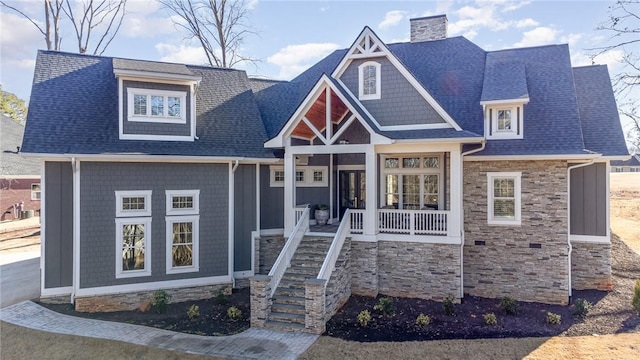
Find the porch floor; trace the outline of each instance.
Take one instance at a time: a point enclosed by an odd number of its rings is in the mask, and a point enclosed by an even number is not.
[[[310,225],[309,230],[309,232],[314,233],[336,233],[338,229],[339,225],[339,223],[335,223],[337,224],[315,225]]]

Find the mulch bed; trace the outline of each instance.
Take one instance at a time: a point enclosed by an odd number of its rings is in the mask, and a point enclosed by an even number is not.
[[[71,304],[39,304],[54,311],[69,315],[93,319],[128,323],[153,327],[179,332],[210,336],[232,335],[248,329],[250,316],[250,297],[249,288],[234,290],[232,295],[201,300],[168,304],[165,313],[158,313],[153,309],[147,312],[133,311],[126,311],[102,313],[92,313],[76,312]],[[228,318],[227,309],[232,306],[237,307],[242,313],[241,318],[235,321]],[[197,318],[189,319],[187,312],[192,305],[198,305],[200,314]]]
[[[623,332],[640,332],[640,318],[630,306],[635,279],[640,279],[640,256],[627,247],[616,235],[612,233],[612,267],[614,290],[610,292],[594,291],[573,291],[572,302],[582,297],[595,305],[584,319],[573,316],[573,306],[552,305],[537,303],[519,303],[518,315],[505,315],[498,304],[500,300],[466,296],[460,304],[454,304],[455,315],[445,315],[442,302],[407,298],[393,298],[395,312],[393,316],[384,316],[372,310],[379,298],[353,296],[328,323],[325,335],[355,341],[367,342],[380,341],[404,341],[446,339],[459,339],[570,336],[613,334]],[[210,336],[235,334],[249,328],[250,309],[249,289],[234,290],[227,303],[222,303],[216,298],[206,300],[169,304],[166,313],[130,311],[107,313],[76,313],[70,304],[61,305],[41,304],[48,308],[65,314],[95,319],[123,322],[160,328],[175,331]],[[367,308],[371,313],[371,320],[367,327],[359,326],[357,319],[358,314]],[[231,306],[237,306],[242,312],[242,318],[236,322],[227,318],[227,309]],[[559,326],[546,323],[547,311],[561,315],[562,322]],[[200,317],[190,321],[186,312],[193,303],[200,307]],[[421,313],[431,317],[430,325],[422,327],[415,324],[416,318]],[[482,314],[493,313],[497,316],[497,326],[486,325]]]

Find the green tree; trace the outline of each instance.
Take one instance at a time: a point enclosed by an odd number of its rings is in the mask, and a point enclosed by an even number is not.
[[[27,112],[27,107],[22,99],[18,98],[15,94],[2,90],[2,86],[0,84],[1,98],[0,107],[3,114],[17,121],[22,124],[25,124],[26,120]]]

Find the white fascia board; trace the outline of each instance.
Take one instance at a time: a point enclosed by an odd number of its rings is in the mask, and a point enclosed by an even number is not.
[[[385,54],[387,58],[405,78],[414,88],[436,111],[449,125],[459,131],[462,129],[455,121],[440,105],[395,56],[373,31],[370,28],[366,27],[365,28],[345,55],[342,60],[331,75],[334,79],[339,79],[346,69],[353,58],[357,58],[354,54],[359,44],[364,37],[369,36],[376,44],[381,51]]]
[[[502,160],[506,161],[513,160],[588,160],[600,158],[600,154],[592,154],[582,155],[574,154],[570,155],[554,154],[548,155],[489,155],[485,156],[479,155],[472,155],[464,157],[464,161],[498,161]]]
[[[427,143],[447,143],[468,144],[481,143],[485,140],[483,138],[469,137],[467,138],[437,138],[415,139],[396,139],[394,143],[414,143],[418,144]]]
[[[604,160],[607,160],[612,161],[610,160],[616,161],[620,160],[621,161],[626,161],[632,158],[631,154],[626,156],[604,156],[600,157]]]
[[[185,84],[190,85],[198,82],[202,80],[201,76],[192,75],[174,74],[153,72],[132,70],[113,69],[115,76],[121,78],[129,80],[142,80],[148,82],[173,83],[176,84]]]
[[[2,175],[1,174],[0,179],[24,180],[31,179],[40,179],[41,177],[41,175]]]
[[[517,104],[521,104],[523,105],[528,104],[529,100],[530,101],[529,97],[525,97],[527,98],[508,99],[494,100],[482,101],[481,100],[480,105],[484,106],[491,105],[500,105]]]
[[[269,164],[278,162],[278,158],[259,158],[237,157],[198,156],[157,155],[135,154],[45,154],[34,153],[33,155],[47,161],[68,161],[72,158],[83,161],[106,162],[161,162],[182,163],[186,162],[195,163],[226,163],[230,161],[238,161],[242,164],[247,164],[264,163]]]

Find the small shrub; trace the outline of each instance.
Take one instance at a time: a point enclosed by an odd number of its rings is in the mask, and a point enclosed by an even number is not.
[[[242,313],[240,309],[239,310],[236,306],[232,306],[227,309],[227,314],[228,318],[232,320],[232,321],[236,321],[240,319],[242,315]]]
[[[226,296],[222,290],[218,292],[219,293],[215,296],[214,300],[216,304],[221,305],[226,305],[229,303],[229,299],[227,295]]]
[[[582,318],[586,317],[588,313],[592,307],[592,303],[584,299],[578,298],[575,302],[573,308],[573,313],[574,315]]]
[[[632,300],[632,306],[640,316],[640,279],[638,279],[635,284],[634,291],[633,299]]]
[[[395,307],[393,303],[393,299],[390,297],[382,297],[381,299],[380,297],[378,304],[375,305],[373,309],[381,313],[386,316],[391,315],[395,312]]]
[[[483,318],[484,318],[486,324],[489,325],[493,326],[497,325],[497,319],[494,313],[490,313],[486,314],[483,314]]]
[[[443,309],[445,314],[449,316],[450,316],[454,315],[455,311],[454,303],[453,301],[453,297],[449,296],[443,302]]]
[[[510,315],[516,315],[517,313],[519,304],[518,304],[517,300],[507,296],[506,296],[501,299],[500,303],[500,307],[504,312],[505,314]]]
[[[371,319],[371,315],[369,311],[367,310],[363,310],[357,315],[358,322],[362,327],[366,327]]]
[[[561,324],[561,315],[549,312],[547,314],[547,323],[550,324],[557,325]]]
[[[194,304],[188,309],[187,314],[190,320],[192,320],[200,316],[199,308],[200,307]]]
[[[416,325],[423,327],[429,325],[431,320],[429,316],[422,313],[420,313],[416,319]]]
[[[166,291],[162,290],[157,290],[154,294],[154,298],[152,304],[153,308],[155,309],[157,313],[165,313],[167,308],[167,306],[170,301],[171,297]]]

